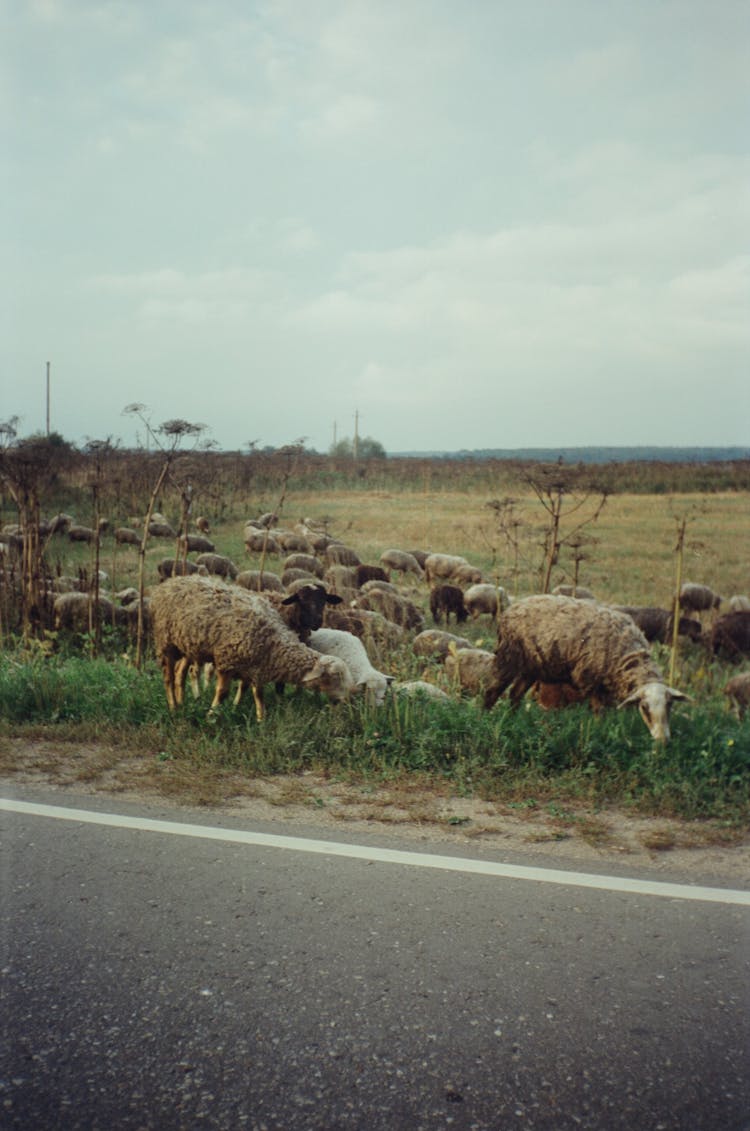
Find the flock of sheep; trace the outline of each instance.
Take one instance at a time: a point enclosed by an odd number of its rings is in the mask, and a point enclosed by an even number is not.
[[[292,530],[279,529],[274,514],[247,522],[243,535],[247,552],[265,563],[272,554],[282,562],[281,571],[239,568],[228,558],[205,547],[206,527],[195,560],[164,559],[150,599],[150,621],[170,707],[180,704],[187,675],[196,694],[200,669],[214,671],[213,709],[224,700],[233,681],[239,681],[238,697],[250,686],[259,720],[264,715],[263,686],[293,684],[319,690],[336,702],[359,690],[381,704],[392,682],[396,692],[448,695],[429,678],[401,684],[371,662],[389,644],[409,642],[414,654],[444,663],[449,686],[481,696],[487,710],[506,692],[514,706],[528,693],[547,709],[585,700],[595,709],[635,704],[654,739],[667,741],[671,704],[688,696],[667,685],[651,654],[651,641],[672,639],[675,609],[615,607],[599,603],[583,588],[514,600],[461,556],[415,550],[386,549],[377,564],[362,563],[356,551],[304,520]],[[727,613],[716,613],[721,600],[707,587],[687,583],[680,592],[677,632],[699,642],[704,636],[700,616],[706,609],[714,613],[708,646],[735,659],[750,654],[750,601],[735,597]],[[498,631],[495,650],[482,650],[450,629],[451,616],[458,625],[481,616],[489,617]],[[750,703],[750,672],[731,679],[725,690],[735,711],[742,715]],[[429,586],[429,609],[436,627],[427,627],[418,586]]]
[[[250,686],[258,719],[264,717],[263,686],[293,684],[321,691],[335,702],[361,690],[378,705],[389,691],[447,697],[446,687],[482,698],[487,710],[506,692],[515,706],[527,693],[547,710],[586,700],[595,709],[635,704],[654,739],[667,740],[671,704],[687,696],[666,684],[649,646],[681,635],[734,661],[750,656],[750,599],[737,596],[725,602],[707,586],[686,582],[672,608],[605,605],[584,587],[559,586],[553,593],[514,600],[462,556],[411,549],[386,549],[375,564],[363,563],[356,551],[306,519],[285,531],[270,512],[244,524],[244,545],[255,566],[241,571],[229,557],[216,552],[207,519],[196,519],[196,531],[181,539],[163,515],[152,515],[149,537],[175,539],[180,556],[161,560],[145,612],[162,669],[169,707],[180,705],[187,677],[197,695],[200,671],[215,673],[212,710],[224,700],[233,681],[239,681],[238,697]],[[374,665],[394,646],[405,644],[428,664],[424,679],[400,682]],[[91,613],[90,593],[59,593],[54,600],[54,627],[87,630]],[[137,592],[131,589],[118,594],[119,602],[100,596],[101,620],[133,628],[138,618]],[[750,706],[750,671],[730,678],[724,690],[735,713],[741,717]],[[457,627],[485,616],[498,637],[493,651],[477,648]],[[66,534],[73,541],[89,541],[102,535],[62,515],[50,521],[48,534]],[[139,544],[143,534],[129,527],[113,531],[117,544]],[[434,626],[424,625],[427,604]],[[441,663],[447,678],[434,679]],[[279,561],[279,573],[265,566]],[[711,619],[707,632],[700,618]]]

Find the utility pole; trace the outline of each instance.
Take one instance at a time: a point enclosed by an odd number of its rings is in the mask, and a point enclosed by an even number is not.
[[[49,360],[46,364],[46,436],[48,440],[50,436],[50,364]]]
[[[332,445],[335,450],[337,442],[337,423],[335,419],[333,425],[333,441]]]
[[[354,430],[353,447],[353,458],[355,462],[358,460],[358,448],[359,444],[358,427],[358,423],[359,415],[358,410],[355,410]]]

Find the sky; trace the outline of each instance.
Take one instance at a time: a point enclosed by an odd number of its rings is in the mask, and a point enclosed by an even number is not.
[[[324,453],[336,437],[373,437],[389,452],[594,445],[750,445],[750,5],[744,0],[182,0],[0,0],[0,162],[4,203],[0,225],[0,422],[18,416],[20,435],[45,430],[48,362],[50,428],[75,443],[108,439],[130,446],[141,440],[137,419],[122,409],[139,402],[153,426],[175,418],[206,426],[205,436],[221,450],[303,442]]]

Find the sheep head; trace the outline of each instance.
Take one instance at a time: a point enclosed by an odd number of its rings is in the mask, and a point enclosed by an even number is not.
[[[651,681],[639,687],[619,704],[620,708],[633,704],[637,705],[644,722],[655,741],[666,742],[670,738],[669,717],[672,702],[676,700],[690,700],[689,696],[658,681]]]

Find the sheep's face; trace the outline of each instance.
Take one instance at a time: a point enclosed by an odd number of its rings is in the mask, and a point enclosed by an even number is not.
[[[688,696],[677,690],[655,681],[644,685],[638,689],[620,704],[621,707],[630,704],[637,704],[642,718],[650,733],[656,741],[665,742],[670,738],[669,718],[672,702],[676,700],[688,700]]]
[[[342,659],[327,655],[320,655],[314,666],[305,676],[303,680],[304,685],[320,691],[336,702],[347,699],[354,688],[354,681],[348,667]]]

